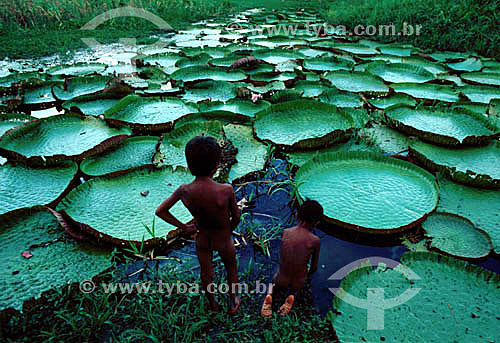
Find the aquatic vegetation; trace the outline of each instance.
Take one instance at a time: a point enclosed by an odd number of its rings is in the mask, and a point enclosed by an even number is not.
[[[456,259],[432,253],[416,252],[404,254],[401,259],[402,264],[390,270],[386,265],[379,264],[377,268],[366,267],[351,272],[340,284],[339,296],[333,301],[336,314],[331,313],[330,318],[340,342],[364,341],[369,342],[378,342],[383,341],[392,342],[417,340],[428,342],[435,342],[452,339],[457,342],[467,342],[471,339],[477,340],[496,341],[499,337],[497,332],[491,329],[497,320],[494,314],[500,303],[499,289],[500,279],[498,275]],[[367,302],[365,308],[357,307],[343,301],[347,294]],[[403,303],[399,303],[395,298],[411,289],[416,295]],[[385,293],[378,294],[384,297],[384,302],[379,298],[367,298],[367,293],[375,289],[383,289]],[[380,330],[367,330],[367,321],[373,325],[382,325]],[[380,311],[380,316],[367,318],[367,306],[371,312]],[[410,275],[406,268],[414,272]],[[415,277],[408,277],[414,273]]]
[[[367,152],[352,151],[346,152],[320,154],[300,167],[296,175],[296,180],[301,198],[315,199],[321,203],[324,209],[325,219],[333,223],[356,230],[374,233],[387,233],[399,231],[415,226],[436,208],[439,194],[439,189],[432,175],[426,171],[408,162]],[[335,193],[335,197],[330,196]]]

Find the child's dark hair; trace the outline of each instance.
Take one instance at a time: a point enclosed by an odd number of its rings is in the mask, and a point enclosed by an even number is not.
[[[299,208],[297,214],[298,220],[310,224],[314,224],[322,219],[323,213],[323,208],[317,201],[313,200],[306,200]]]
[[[222,152],[220,147],[214,138],[209,136],[197,136],[190,140],[185,147],[185,152],[187,164],[190,171],[194,176],[210,176],[210,174],[217,166],[220,160]]]

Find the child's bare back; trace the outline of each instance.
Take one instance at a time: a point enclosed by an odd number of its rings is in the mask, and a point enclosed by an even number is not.
[[[231,185],[219,184],[212,179],[221,157],[221,150],[213,137],[199,136],[192,139],[186,146],[186,158],[189,169],[195,177],[194,181],[189,184],[182,185],[159,206],[155,213],[162,219],[188,233],[197,233],[196,242],[196,250],[200,264],[202,285],[209,302],[211,310],[217,312],[218,306],[214,296],[209,289],[213,276],[213,252],[217,250],[226,269],[228,282],[230,286],[230,313],[234,313],[238,308],[241,302],[235,291],[238,280],[237,273],[236,253],[232,238],[232,233],[240,221],[240,212],[235,199],[234,191]],[[180,200],[194,217],[194,224],[186,224],[181,222],[170,213],[169,209]]]
[[[280,266],[278,272],[275,277],[275,282],[276,286],[284,288],[291,286],[293,290],[299,290],[303,288],[306,280],[309,273],[308,266],[309,261],[312,256],[311,272],[316,271],[320,244],[320,239],[307,229],[301,226],[296,226],[283,231],[282,242],[280,256]]]

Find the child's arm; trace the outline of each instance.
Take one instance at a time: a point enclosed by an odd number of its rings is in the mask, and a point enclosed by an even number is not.
[[[240,222],[240,210],[237,204],[233,188],[230,185],[231,191],[230,203],[231,223],[231,230],[233,231],[237,227]]]
[[[315,241],[313,246],[314,250],[312,256],[311,265],[308,273],[308,277],[310,277],[317,271],[318,265],[319,256],[320,246],[320,241],[319,239]]]
[[[181,222],[170,213],[170,208],[181,199],[182,187],[182,186],[176,189],[172,195],[162,202],[155,212],[156,215],[168,223],[188,233],[195,233],[197,230],[194,224],[190,224],[188,225]]]

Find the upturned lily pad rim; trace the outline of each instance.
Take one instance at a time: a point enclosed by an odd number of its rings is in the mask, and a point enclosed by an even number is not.
[[[170,130],[173,128],[175,120],[163,123],[153,124],[143,124],[130,122],[120,119],[112,118],[113,114],[138,101],[152,101],[156,99],[162,101],[171,100],[181,102],[196,109],[196,111],[188,114],[197,113],[199,108],[197,104],[186,101],[180,98],[167,96],[151,97],[144,97],[137,94],[130,94],[119,101],[116,105],[109,109],[104,113],[105,121],[112,126],[121,127],[130,127],[135,132],[147,134],[152,133],[162,133]]]
[[[29,166],[35,167],[52,166],[58,166],[65,163],[67,161],[79,161],[86,157],[103,152],[116,144],[129,137],[129,134],[118,134],[108,138],[91,148],[77,155],[71,155],[59,154],[48,156],[34,156],[28,157],[20,153],[1,147],[2,140],[9,138],[10,136],[21,135],[23,131],[34,128],[44,122],[58,120],[68,118],[76,118],[83,120],[90,118],[93,120],[100,120],[93,116],[84,116],[74,113],[68,113],[49,117],[27,122],[20,126],[7,131],[4,135],[0,137],[0,155],[3,154],[10,160],[14,161],[18,161]]]
[[[135,170],[143,168],[144,166],[148,166],[153,167],[153,154],[151,157],[151,163],[150,163],[135,167],[97,175],[90,174],[85,171],[86,165],[94,161],[87,159],[83,159],[80,163],[80,171],[89,179],[97,177],[107,177],[117,175],[122,175]],[[160,137],[154,136],[128,136],[122,140],[111,147],[121,148],[118,146],[123,143],[127,143],[137,141],[150,141],[155,144],[155,151],[157,151],[161,142]],[[96,158],[101,156],[105,156],[108,152],[107,149],[91,157]]]
[[[409,155],[419,161],[426,167],[434,171],[438,171],[443,174],[452,181],[469,186],[482,188],[495,189],[500,188],[500,179],[495,179],[486,174],[477,174],[469,169],[466,171],[457,171],[456,167],[440,164],[427,157],[424,153],[419,151],[417,147],[421,142],[415,142],[409,145]],[[481,149],[485,149],[487,147],[481,147]],[[453,151],[458,149],[449,149]]]
[[[389,164],[418,173],[433,186],[436,195],[432,210],[424,214],[418,219],[406,225],[394,228],[386,229],[381,229],[362,227],[335,219],[323,215],[323,219],[328,223],[361,232],[378,235],[386,235],[399,234],[421,223],[431,214],[436,210],[438,204],[440,192],[436,177],[426,170],[415,165],[407,161],[392,157],[382,155],[374,152],[358,151],[349,151],[347,152],[332,152],[320,154],[315,156],[299,168],[295,175],[295,180],[299,181],[302,174],[307,173],[314,169],[314,165],[319,162],[328,161],[352,159],[362,159]],[[299,197],[304,200],[300,193],[299,189]],[[298,187],[300,188],[300,182]]]
[[[110,244],[123,247],[128,247],[132,244],[139,248],[142,244],[144,248],[157,247],[169,242],[167,241],[180,233],[179,231],[174,229],[168,233],[167,237],[157,237],[143,240],[143,242],[139,241],[126,240],[114,237],[105,233],[101,232],[87,224],[76,221],[67,213],[65,209],[54,211],[58,216],[55,217],[61,222],[61,225],[67,225],[79,229],[85,234],[89,235],[95,238],[99,244]],[[168,169],[174,172],[178,169],[180,170],[187,171],[184,167],[178,166],[174,169],[169,166],[161,167],[161,168],[145,165],[128,171],[125,173],[93,178],[90,182],[102,182],[111,179],[121,177],[125,175],[141,171],[153,171],[161,169]],[[70,191],[67,195],[70,195],[77,187]]]
[[[83,103],[102,100],[120,100],[126,96],[125,94],[115,93],[105,92],[107,93],[101,93],[85,95],[78,96],[72,99],[64,101],[61,105],[65,110],[82,115],[85,115],[77,105],[72,106],[68,105],[78,103]]]
[[[468,115],[482,123],[484,127],[496,133],[485,136],[467,136],[461,141],[454,137],[421,130],[405,124],[398,120],[391,117],[388,113],[390,111],[401,108],[406,108],[412,111],[417,111],[422,109],[422,106],[418,109],[404,104],[398,104],[387,108],[384,110],[383,115],[387,123],[394,128],[407,134],[412,135],[417,135],[421,140],[438,145],[449,146],[479,146],[488,144],[493,139],[500,137],[500,128],[497,127],[484,116],[465,109],[454,109],[453,111],[461,114]],[[433,111],[433,109],[424,107],[423,109]]]
[[[460,77],[464,82],[475,85],[489,86],[492,87],[500,87],[500,74],[498,73],[486,72],[468,72],[460,75]],[[493,83],[481,82],[474,79],[470,79],[471,75],[472,77],[479,76],[490,77],[498,79],[498,84]]]
[[[228,119],[228,121],[234,124],[245,124],[247,125],[251,123],[252,118],[245,115],[224,110],[216,110],[212,111],[204,111],[187,114],[175,120],[173,126],[174,129],[183,125],[191,122],[191,118],[195,119],[197,117],[202,117],[207,116],[207,118],[204,118],[204,121],[219,121],[218,117],[223,117]],[[208,118],[213,114],[214,118]]]
[[[313,150],[319,147],[325,147],[340,142],[347,141],[350,137],[354,129],[354,122],[352,116],[342,109],[332,105],[309,99],[298,99],[275,104],[268,108],[256,113],[252,121],[253,123],[253,134],[255,139],[265,144],[268,144],[284,151],[298,151]],[[292,145],[275,143],[269,139],[263,139],[258,137],[254,123],[262,117],[289,107],[307,103],[321,107],[334,109],[342,116],[349,121],[352,127],[346,130],[338,129],[328,133],[320,137],[310,138],[304,139],[294,143]]]
[[[490,237],[485,231],[478,228],[467,218],[453,213],[437,211],[432,214],[435,215],[444,215],[457,218],[471,225],[473,229],[485,236],[489,244],[490,248],[489,253],[484,256],[476,257],[466,257],[453,254],[442,250],[434,246],[430,245],[429,246],[430,251],[435,251],[443,255],[458,259],[469,261],[475,261],[482,260],[489,256],[493,250],[493,245]],[[423,226],[424,223],[422,223],[422,227],[426,233],[426,237],[430,238],[432,241],[433,236],[430,236],[426,230]]]

